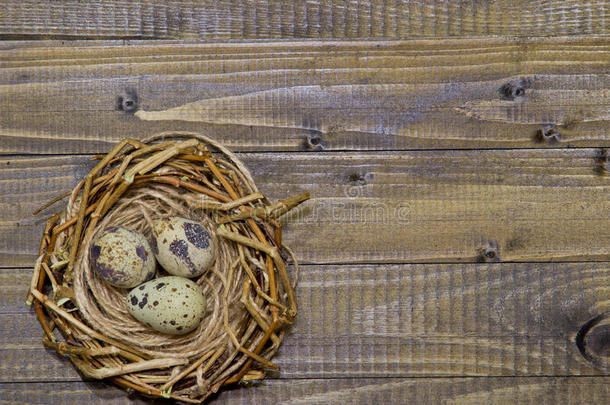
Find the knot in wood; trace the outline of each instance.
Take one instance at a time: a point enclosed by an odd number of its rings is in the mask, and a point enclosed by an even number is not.
[[[368,176],[358,173],[353,173],[348,176],[348,180],[350,184],[362,186],[367,184],[367,182],[366,177]]]
[[[531,81],[526,78],[522,78],[517,80],[512,80],[504,84],[500,87],[499,91],[503,98],[509,100],[513,100],[516,98],[525,96],[526,90],[531,87]]]
[[[499,262],[499,251],[497,242],[494,240],[490,240],[486,246],[481,249],[479,257],[479,261],[484,262]]]
[[[554,124],[547,124],[542,127],[538,132],[538,136],[539,140],[547,142],[558,142],[560,139],[560,134],[556,125]]]
[[[119,111],[123,111],[127,113],[135,113],[138,108],[138,98],[137,93],[133,90],[127,90],[122,94],[117,97],[117,108]]]
[[[606,175],[608,171],[608,165],[609,157],[608,150],[606,149],[601,149],[597,158],[598,163],[594,169],[595,172],[600,175]]]
[[[320,133],[316,132],[317,133],[310,134],[306,136],[305,143],[305,148],[311,150],[317,151],[322,150],[326,148],[326,143]]]
[[[589,320],[581,327],[576,336],[575,342],[582,356],[597,367],[601,369],[610,369],[610,313],[603,313]]]

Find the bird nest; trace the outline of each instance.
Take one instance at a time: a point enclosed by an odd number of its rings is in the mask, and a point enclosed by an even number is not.
[[[298,265],[291,252],[281,242],[281,227],[276,218],[310,197],[307,193],[272,204],[258,190],[245,166],[236,156],[220,144],[203,135],[190,133],[162,133],[141,141],[126,139],[116,145],[71,192],[65,210],[49,219],[43,235],[28,298],[44,330],[43,344],[68,358],[88,378],[107,379],[120,386],[153,397],[167,397],[198,404],[226,385],[263,378],[265,370],[278,368],[271,361],[283,339],[286,326],[291,324],[297,312],[295,292]],[[100,279],[89,263],[89,246],[97,232],[111,226],[126,226],[151,238],[151,219],[176,215],[198,220],[215,233],[218,241],[215,264],[196,280],[208,302],[202,323],[193,332],[180,336],[162,334],[140,323],[129,314],[125,300],[128,290],[114,288]],[[165,275],[159,267],[156,275]],[[287,261],[293,262],[289,271]]]

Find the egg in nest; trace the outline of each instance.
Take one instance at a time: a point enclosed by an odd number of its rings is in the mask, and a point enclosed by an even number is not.
[[[216,252],[216,240],[214,235],[199,222],[185,218],[173,216],[155,221],[153,228],[153,234],[152,247],[156,257],[161,266],[170,274],[189,278],[198,277],[214,264]]]
[[[159,332],[172,335],[182,335],[196,329],[203,319],[207,303],[200,287],[193,281],[182,277],[174,276],[168,276],[151,280],[131,290],[126,297],[127,309],[132,316],[142,323]]]
[[[90,246],[89,255],[91,266],[98,276],[110,285],[120,288],[132,288],[152,278],[155,273],[155,259],[147,239],[140,232],[121,226],[113,226],[104,229],[96,238]]]

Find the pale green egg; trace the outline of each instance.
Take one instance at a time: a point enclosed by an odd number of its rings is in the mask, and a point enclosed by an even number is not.
[[[129,313],[140,322],[159,332],[172,335],[181,335],[192,331],[198,327],[204,317],[206,306],[206,300],[200,287],[193,281],[182,277],[174,276],[169,276],[151,280],[131,290],[125,299]]]

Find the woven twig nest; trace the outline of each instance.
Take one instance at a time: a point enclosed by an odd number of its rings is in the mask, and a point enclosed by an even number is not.
[[[163,133],[141,141],[127,139],[117,144],[73,190],[64,211],[50,218],[44,233],[32,280],[29,297],[44,331],[43,344],[68,357],[85,376],[97,379],[107,378],[116,384],[152,397],[169,397],[188,402],[201,402],[225,385],[264,377],[264,369],[277,368],[270,360],[283,340],[285,327],[291,323],[297,312],[295,293],[297,265],[292,253],[281,243],[281,226],[275,219],[309,197],[308,193],[272,204],[258,191],[248,171],[235,155],[207,136],[189,133]],[[216,261],[208,271],[196,279],[208,301],[203,320],[197,329],[185,335],[175,336],[159,333],[134,319],[127,310],[125,297],[129,291],[111,287],[91,269],[88,252],[92,240],[99,231],[111,226],[125,226],[151,237],[151,219],[177,215],[198,220],[217,235]],[[285,263],[290,257],[292,262],[290,274]]]

